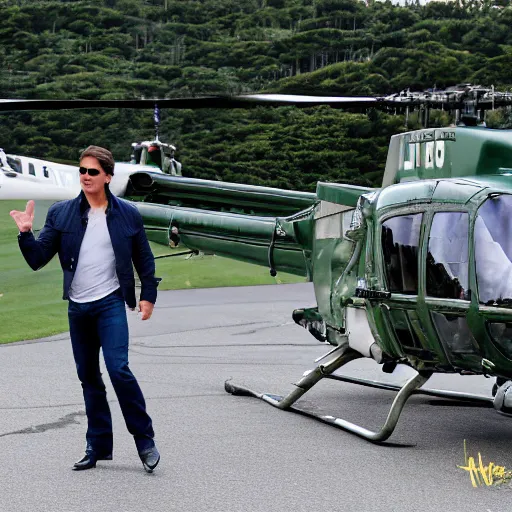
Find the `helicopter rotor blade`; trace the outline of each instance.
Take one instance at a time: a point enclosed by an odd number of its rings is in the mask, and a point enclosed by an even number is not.
[[[0,99],[0,111],[37,110],[68,110],[94,108],[121,108],[144,109],[155,107],[177,109],[212,108],[251,108],[259,106],[292,106],[304,108],[327,105],[333,108],[360,110],[371,108],[395,111],[401,111],[409,107],[442,108],[449,110],[462,109],[486,110],[501,106],[512,105],[512,93],[495,91],[495,90],[476,86],[452,90],[414,92],[406,91],[386,96],[342,96],[338,97],[279,94],[259,94],[203,96],[180,98],[126,99],[113,100],[53,99]]]
[[[226,96],[210,96],[186,98],[167,98],[119,100],[84,100],[80,99],[70,100],[8,99],[0,99],[0,111],[37,110],[56,110],[98,108],[125,108],[140,109],[153,108],[156,104],[161,108],[185,109],[200,108],[251,108],[259,105],[274,106],[281,106],[292,105],[305,108],[321,105],[328,105],[332,107],[349,108],[366,108],[378,105],[379,98],[369,97],[331,97],[270,94],[256,94],[252,95]]]
[[[242,107],[262,105],[273,106],[282,106],[291,105],[299,107],[310,107],[322,105],[327,105],[333,107],[349,108],[358,107],[366,108],[374,106],[379,102],[379,97],[343,97],[321,96],[294,95],[278,94],[253,94],[251,95],[242,95],[233,97],[229,100],[236,105]]]

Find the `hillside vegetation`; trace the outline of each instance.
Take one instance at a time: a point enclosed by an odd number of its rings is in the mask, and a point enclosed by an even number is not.
[[[434,2],[400,7],[387,2],[344,0],[107,0],[72,1],[0,0],[2,23],[0,29],[1,97],[111,99],[267,92],[325,95],[362,95],[394,93],[406,88],[423,89],[469,82],[506,89],[512,83],[509,66],[512,61],[512,8],[506,3],[483,1]],[[326,108],[302,110],[289,108],[228,111],[163,111],[161,137],[177,146],[185,175],[313,191],[317,180],[379,185],[390,135],[405,129],[403,118],[382,113],[352,114]],[[108,110],[103,111],[19,113],[1,116],[0,142],[8,152],[75,161],[80,149],[92,143],[110,147],[117,159],[128,160],[131,142],[153,137],[151,112]],[[507,124],[508,114],[493,115],[492,122],[499,127]],[[433,122],[446,123],[449,117],[440,114]]]

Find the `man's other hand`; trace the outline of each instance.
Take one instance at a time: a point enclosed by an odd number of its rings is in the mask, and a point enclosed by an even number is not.
[[[29,200],[27,204],[25,211],[21,212],[16,210],[11,211],[10,215],[16,223],[20,232],[26,232],[31,231],[33,223],[34,215],[34,210],[35,204],[33,200]]]
[[[141,314],[141,320],[148,320],[151,316],[154,308],[154,304],[148,301],[142,300],[139,303],[139,311]]]

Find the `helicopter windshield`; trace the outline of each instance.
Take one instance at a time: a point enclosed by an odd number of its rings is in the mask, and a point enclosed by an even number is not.
[[[484,304],[505,303],[512,305],[512,196],[506,195],[489,198],[479,209],[474,228],[475,260],[479,297],[479,301]]]

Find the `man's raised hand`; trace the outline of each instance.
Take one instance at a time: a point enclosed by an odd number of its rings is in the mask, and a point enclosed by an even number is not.
[[[26,208],[24,212],[14,210],[10,212],[10,216],[13,218],[17,225],[20,232],[26,232],[31,231],[33,223],[34,216],[34,212],[35,204],[33,200],[29,200],[27,204]]]

